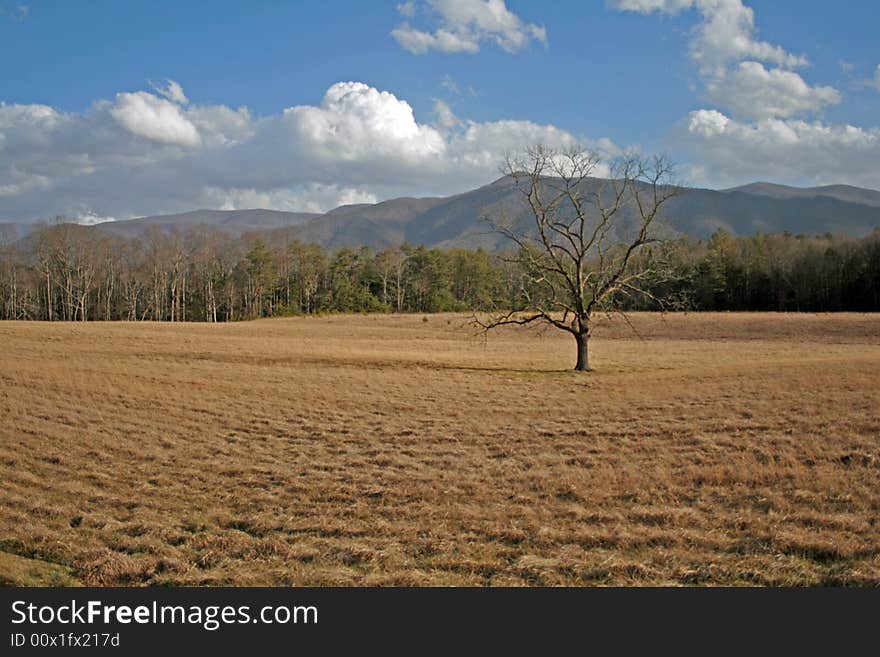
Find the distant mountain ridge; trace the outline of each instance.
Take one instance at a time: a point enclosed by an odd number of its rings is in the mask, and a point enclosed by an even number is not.
[[[503,177],[485,186],[449,197],[397,198],[374,204],[344,205],[322,214],[258,209],[242,210],[198,210],[181,214],[161,215],[97,224],[94,228],[111,233],[132,236],[142,234],[154,227],[165,230],[207,226],[237,235],[255,231],[284,232],[288,237],[333,248],[367,246],[378,248],[402,242],[438,247],[481,247],[493,249],[508,245],[504,238],[492,232],[482,217],[505,215],[524,227],[530,224],[530,218],[512,178]],[[838,233],[861,236],[880,226],[880,191],[843,185],[803,188],[758,182],[725,190],[686,188],[665,206],[665,214],[675,231],[704,239],[720,227],[740,235],[760,232],[790,232],[795,234]],[[0,224],[0,243],[10,231],[20,238],[34,228],[33,224]],[[590,179],[584,184],[597,187],[608,183],[600,179]]]
[[[139,234],[151,226],[183,228],[204,225],[209,225],[221,228],[229,227],[230,231],[238,233],[254,230],[262,230],[301,225],[323,215],[316,213],[289,212],[261,209],[249,209],[247,210],[198,210],[181,214],[159,215],[121,221],[105,222],[97,225],[110,232],[130,235]]]
[[[840,184],[807,188],[799,188],[765,182],[757,182],[749,184],[725,190],[725,192],[741,192],[756,195],[783,199],[794,198],[807,198],[828,197],[841,201],[866,205],[874,207],[880,207],[880,191]]]

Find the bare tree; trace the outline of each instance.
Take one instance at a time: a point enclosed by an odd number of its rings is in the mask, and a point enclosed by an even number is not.
[[[590,371],[588,346],[595,312],[620,312],[627,297],[643,296],[662,304],[663,299],[654,299],[646,284],[666,275],[664,268],[646,249],[660,241],[660,211],[665,202],[676,194],[678,189],[670,184],[671,166],[664,157],[643,158],[635,155],[625,156],[612,164],[609,180],[593,178],[601,159],[596,153],[581,147],[558,151],[539,145],[528,147],[523,156],[507,158],[502,168],[522,193],[531,220],[527,229],[518,228],[515,214],[487,219],[495,230],[518,246],[517,256],[525,272],[520,288],[522,308],[476,322],[486,331],[502,326],[544,323],[574,335],[577,347],[576,371]]]
[[[18,319],[24,315],[20,289],[20,270],[24,269],[20,260],[20,254],[14,245],[14,230],[0,226],[0,275],[0,292],[2,296],[0,300],[0,319]]]
[[[397,312],[401,312],[403,304],[405,292],[404,276],[407,262],[410,256],[407,250],[399,245],[395,245],[387,248],[378,254],[376,259],[382,286],[382,300],[384,304],[389,304],[389,283],[393,284],[395,292],[395,301],[394,308]]]

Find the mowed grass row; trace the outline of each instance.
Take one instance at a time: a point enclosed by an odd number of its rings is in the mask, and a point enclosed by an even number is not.
[[[552,332],[510,328],[482,338],[461,315],[312,317],[221,325],[128,323],[0,323],[0,583],[309,585],[880,584],[880,317],[861,315],[639,314],[632,316],[637,335],[622,321],[604,320],[592,342],[594,373],[573,373],[574,339]]]

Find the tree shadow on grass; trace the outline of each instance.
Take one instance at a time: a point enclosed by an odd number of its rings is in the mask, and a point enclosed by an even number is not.
[[[474,366],[462,365],[451,363],[431,363],[428,368],[433,369],[463,371],[483,372],[503,374],[545,374],[549,375],[558,374],[569,374],[586,375],[594,373],[592,372],[577,372],[572,368],[555,368],[551,369],[539,368],[512,368],[500,366],[496,367],[488,366]]]

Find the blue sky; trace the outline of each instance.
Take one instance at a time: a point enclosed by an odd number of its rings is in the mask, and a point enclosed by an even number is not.
[[[86,221],[206,207],[274,207],[280,209],[327,209],[341,202],[372,201],[399,195],[447,194],[490,182],[504,153],[536,140],[563,147],[577,141],[602,152],[609,160],[628,148],[669,152],[680,165],[679,176],[690,184],[723,187],[759,179],[801,185],[838,182],[880,188],[880,48],[877,44],[880,4],[874,1],[838,3],[753,0],[634,0],[529,2],[513,0],[411,0],[407,2],[53,2],[0,0],[0,211],[0,220],[30,220],[62,213]]]

